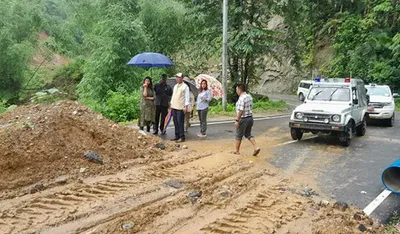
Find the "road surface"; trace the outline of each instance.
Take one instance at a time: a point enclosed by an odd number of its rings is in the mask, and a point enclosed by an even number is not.
[[[305,134],[302,141],[291,141],[288,124],[289,118],[288,114],[274,117],[257,119],[252,132],[262,149],[261,157],[265,157],[267,162],[281,169],[291,176],[303,178],[305,185],[318,188],[320,192],[337,200],[346,202],[359,208],[363,209],[377,197],[384,189],[381,179],[381,173],[388,166],[400,158],[400,121],[396,120],[394,127],[386,127],[377,123],[368,126],[367,133],[364,137],[354,137],[349,148],[342,147],[335,138],[323,135],[316,136],[311,134]],[[207,138],[199,140],[196,136],[198,129],[198,124],[194,124],[187,134],[187,145],[192,141],[203,143],[198,147],[205,147],[219,141],[224,142],[219,150],[234,150],[234,131],[233,120],[212,122],[208,125]],[[400,208],[400,196],[391,193],[370,215],[382,222],[386,222],[393,212]],[[242,147],[248,147],[244,151],[244,156],[250,156],[252,151],[249,143],[245,141]],[[297,101],[290,96],[284,100],[290,100],[293,104]],[[169,129],[168,135],[173,137],[173,129]],[[271,143],[266,140],[271,138],[275,140]]]

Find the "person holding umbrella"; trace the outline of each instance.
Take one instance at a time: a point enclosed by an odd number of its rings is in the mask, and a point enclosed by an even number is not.
[[[138,123],[140,130],[143,130],[146,125],[147,128],[147,132],[150,132],[150,127],[154,122],[155,113],[154,98],[154,92],[151,78],[150,77],[146,77],[143,82],[143,86],[140,88],[141,98],[140,115]]]
[[[155,122],[153,128],[153,134],[156,135],[158,134],[158,130],[160,129],[162,135],[166,134],[165,133],[164,129],[165,119],[166,115],[167,117],[169,102],[172,95],[172,89],[166,82],[167,78],[167,74],[163,74],[160,79],[159,83],[155,84],[154,88],[155,96],[155,104],[156,108],[155,117]],[[160,114],[161,116],[161,121],[160,118]]]
[[[185,113],[188,112],[188,107],[190,104],[190,91],[188,86],[183,81],[183,77],[182,73],[177,73],[176,78],[177,84],[174,86],[171,101],[171,108],[175,129],[175,138],[171,139],[172,141],[176,141],[177,143],[185,141],[184,122],[185,117]]]

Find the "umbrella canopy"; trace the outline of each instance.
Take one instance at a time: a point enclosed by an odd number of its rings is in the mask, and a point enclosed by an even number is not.
[[[189,87],[190,91],[193,92],[194,97],[197,98],[198,93],[198,89],[197,89],[195,84],[191,82],[184,81]],[[171,88],[173,88],[177,82],[176,79],[177,78],[168,78],[167,80],[167,84],[171,86]]]
[[[209,75],[203,74],[199,74],[195,79],[196,84],[197,88],[200,88],[200,85],[202,80],[206,80],[208,84],[208,87],[212,92],[213,99],[214,98],[218,100],[218,99],[222,98],[223,94],[223,90],[221,82],[220,82],[215,78]]]
[[[143,67],[147,68],[156,67],[169,67],[174,65],[174,63],[166,56],[160,53],[146,52],[147,53],[143,53],[135,55],[127,64],[133,66]]]

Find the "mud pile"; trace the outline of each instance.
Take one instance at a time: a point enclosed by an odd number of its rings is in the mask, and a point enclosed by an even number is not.
[[[48,180],[67,175],[71,177],[84,177],[92,175],[100,175],[112,173],[123,168],[120,163],[135,159],[142,159],[144,164],[147,160],[156,160],[163,152],[154,145],[160,140],[150,136],[145,136],[135,130],[120,125],[103,117],[99,114],[75,102],[66,101],[50,105],[38,105],[22,106],[12,111],[0,115],[0,191],[12,189],[36,183],[44,179]],[[100,156],[104,164],[91,162],[83,156],[90,151],[94,152]]]

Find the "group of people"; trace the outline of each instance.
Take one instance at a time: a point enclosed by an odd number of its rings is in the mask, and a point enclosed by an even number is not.
[[[189,76],[183,76],[181,72],[176,75],[176,84],[172,89],[167,83],[167,76],[163,75],[158,83],[153,87],[151,77],[146,77],[141,91],[142,96],[141,101],[141,113],[138,124],[142,131],[146,126],[148,133],[153,124],[153,134],[157,135],[160,131],[163,136],[166,132],[165,125],[165,118],[170,107],[175,129],[175,137],[171,140],[179,143],[185,141],[185,132],[189,126],[189,119],[194,108],[195,98],[189,87],[184,81],[190,82]],[[236,144],[235,151],[232,151],[233,154],[240,154],[240,148],[243,137],[247,138],[254,147],[253,156],[257,156],[261,149],[258,147],[254,138],[251,133],[254,121],[253,118],[253,100],[250,94],[246,93],[246,85],[242,84],[238,84],[236,88],[236,92],[239,97],[236,103],[236,117],[234,125],[236,129]],[[201,138],[206,137],[207,125],[207,116],[210,102],[212,98],[212,93],[208,86],[207,80],[202,80],[200,84],[199,91],[196,101],[196,107],[200,124],[200,130],[197,136]]]
[[[142,131],[146,127],[149,133],[152,124],[153,128],[153,134],[157,135],[160,131],[163,136],[166,132],[165,125],[165,119],[168,113],[168,109],[170,108],[175,128],[175,136],[172,140],[178,142],[185,142],[185,133],[190,125],[189,120],[194,110],[195,100],[200,122],[200,130],[197,136],[201,138],[206,137],[207,125],[207,116],[209,104],[212,98],[212,93],[208,88],[208,84],[206,80],[202,80],[200,85],[199,92],[196,101],[193,92],[184,81],[191,82],[188,76],[183,76],[182,72],[181,73],[176,74],[176,84],[172,89],[167,83],[167,76],[163,75],[158,83],[153,86],[151,77],[146,77],[141,88],[141,112],[138,124]]]

